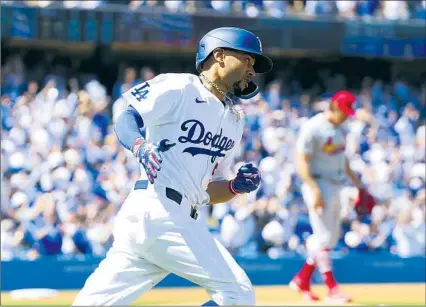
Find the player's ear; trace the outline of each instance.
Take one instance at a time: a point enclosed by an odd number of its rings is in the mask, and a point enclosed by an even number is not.
[[[214,60],[220,64],[223,64],[224,62],[225,53],[223,49],[219,48],[216,48],[213,52],[213,57],[216,59]]]

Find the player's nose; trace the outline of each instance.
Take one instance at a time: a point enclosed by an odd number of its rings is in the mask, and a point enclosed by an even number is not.
[[[253,67],[249,67],[247,71],[247,74],[246,74],[249,81],[251,81],[256,75],[256,74]]]

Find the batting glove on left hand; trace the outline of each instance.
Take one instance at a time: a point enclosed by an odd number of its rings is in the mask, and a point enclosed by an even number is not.
[[[251,163],[245,165],[240,168],[237,175],[234,179],[229,182],[229,190],[234,194],[240,194],[249,193],[256,190],[260,184],[261,178],[260,170]]]
[[[147,175],[149,181],[152,185],[157,177],[157,173],[161,170],[161,164],[163,161],[161,153],[167,151],[171,148],[177,144],[175,143],[170,143],[170,140],[165,139],[159,142],[150,143],[143,140],[139,139],[140,144],[134,146],[134,154],[138,159],[143,166]]]

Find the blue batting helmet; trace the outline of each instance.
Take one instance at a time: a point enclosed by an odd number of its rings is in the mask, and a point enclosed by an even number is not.
[[[256,73],[267,73],[272,69],[273,63],[270,58],[262,54],[262,47],[260,39],[256,35],[249,31],[240,28],[230,27],[220,27],[209,32],[199,41],[196,57],[196,68],[198,72],[201,72],[202,64],[216,48],[225,48],[249,53],[255,57],[254,69]],[[234,94],[238,97],[245,99],[251,98],[257,94],[259,90],[256,84],[251,81],[244,91],[238,91]]]

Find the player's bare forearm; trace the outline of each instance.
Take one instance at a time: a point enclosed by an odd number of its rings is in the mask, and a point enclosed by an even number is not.
[[[209,194],[210,198],[210,204],[224,203],[230,200],[235,196],[229,189],[229,181],[225,180],[223,181],[216,181],[212,182],[208,185],[207,192]]]
[[[358,177],[352,170],[350,167],[349,161],[346,158],[345,167],[345,171],[346,175],[350,178],[354,185],[359,189],[363,188],[362,187],[362,184]]]
[[[318,188],[318,186],[315,180],[312,176],[310,168],[310,163],[311,155],[303,153],[297,153],[296,162],[297,173],[305,183],[309,186],[314,189]]]

